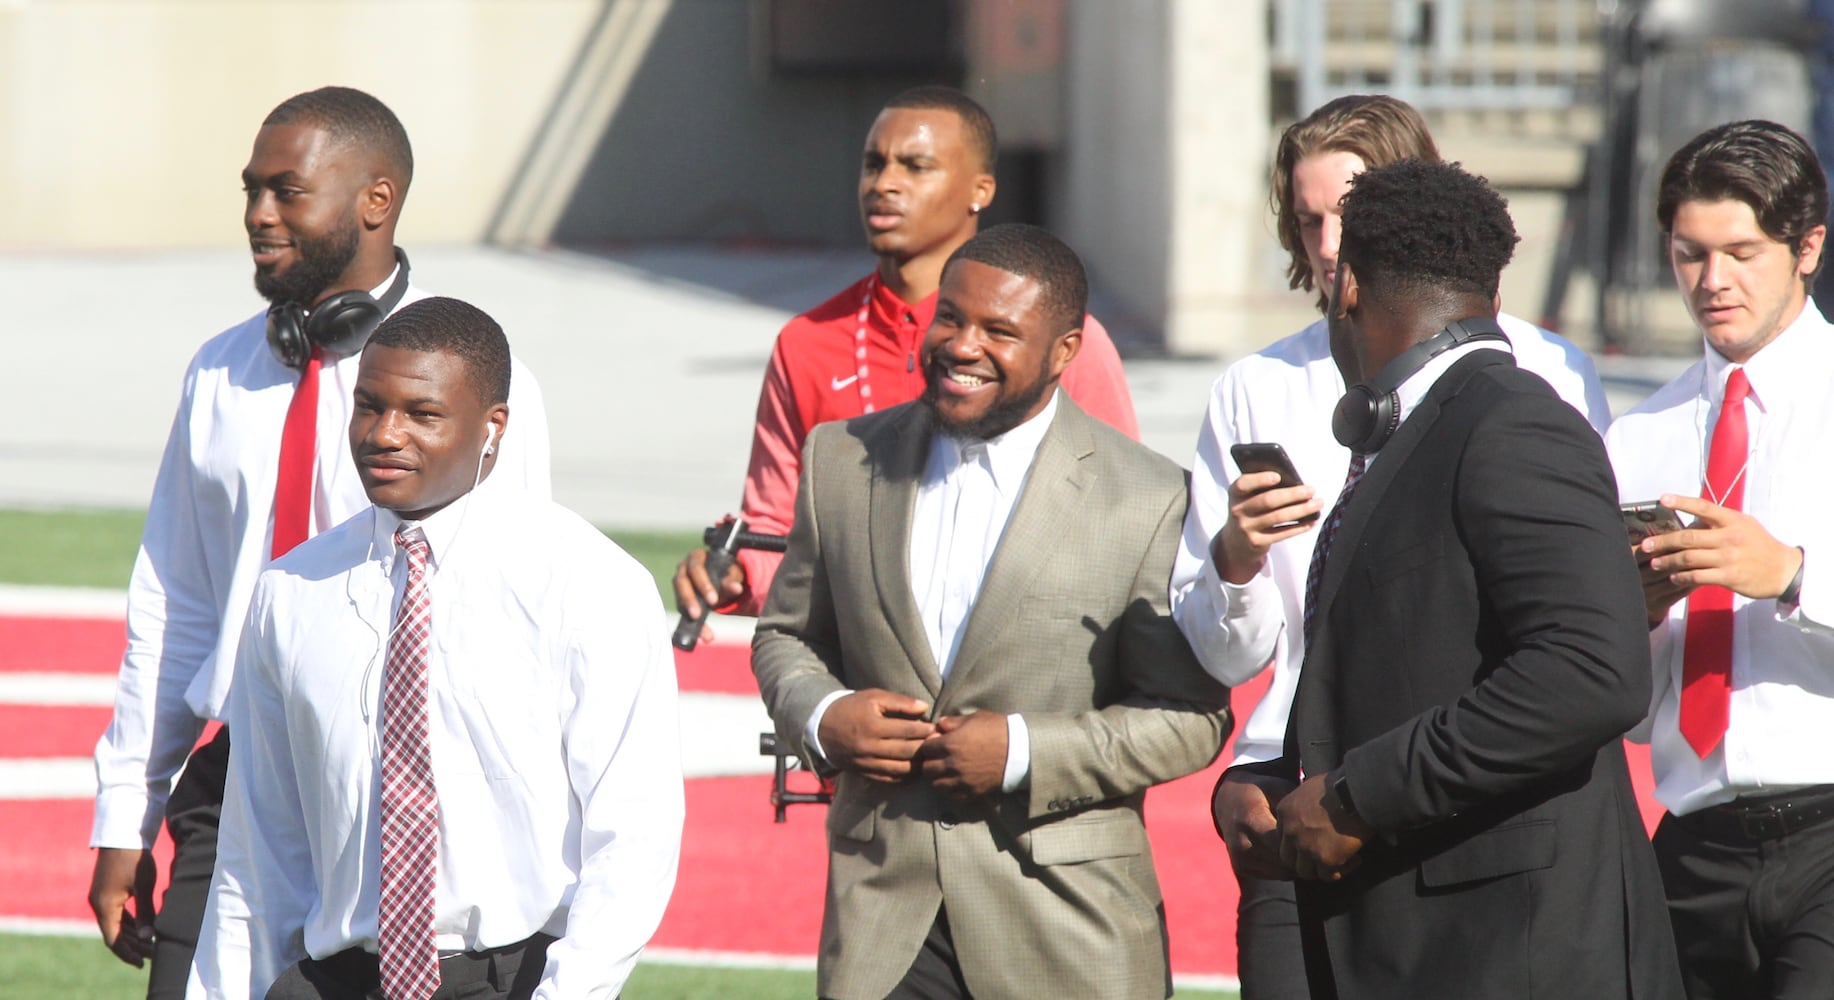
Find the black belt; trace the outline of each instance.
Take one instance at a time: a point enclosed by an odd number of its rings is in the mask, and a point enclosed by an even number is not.
[[[460,985],[487,982],[499,989],[506,989],[511,985],[497,968],[497,958],[520,954],[521,966],[532,966],[532,976],[538,977],[543,970],[546,950],[555,938],[544,933],[537,933],[529,938],[503,947],[456,954],[440,958],[441,984]],[[320,960],[306,959],[338,982],[360,992],[374,990],[380,984],[379,956],[359,947],[344,950]]]
[[[1713,806],[1676,818],[1682,825],[1703,837],[1720,840],[1766,841],[1777,839],[1834,818],[1834,785],[1820,785],[1775,795],[1742,797],[1731,802]]]

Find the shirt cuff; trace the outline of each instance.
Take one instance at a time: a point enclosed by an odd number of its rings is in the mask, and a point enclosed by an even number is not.
[[[821,746],[818,735],[820,722],[829,706],[838,699],[855,692],[847,689],[832,692],[821,699],[816,706],[804,728],[804,745],[810,757],[815,762],[828,767],[833,767]]]
[[[1014,713],[1006,716],[1008,731],[1008,750],[1001,790],[1006,793],[1016,792],[1028,782],[1031,763],[1028,728],[1021,715]]]
[[[151,849],[157,836],[163,813],[163,800],[156,805],[144,788],[118,786],[102,790],[97,798],[90,842],[92,848]]]

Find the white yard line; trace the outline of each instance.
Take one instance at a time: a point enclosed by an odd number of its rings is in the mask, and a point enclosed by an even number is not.
[[[115,674],[92,674],[0,671],[0,704],[36,706],[85,707],[113,707],[116,678]]]
[[[689,779],[770,773],[773,760],[758,753],[758,735],[771,727],[760,700],[751,695],[686,693],[680,696],[684,775]],[[94,765],[89,758],[41,758],[37,759],[0,759],[0,800],[37,799],[89,799],[96,793]],[[55,675],[0,675],[0,702],[39,704],[106,706],[112,705],[113,678],[66,678]],[[51,682],[82,682],[99,681],[91,690],[57,691]],[[48,682],[36,692],[20,680]],[[19,696],[33,693],[30,701]]]
[[[92,799],[96,793],[96,775],[94,762],[88,758],[51,758],[47,759],[0,759],[0,800],[77,799]]]
[[[55,587],[0,584],[0,615],[65,618],[125,618],[126,591],[96,588]]]
[[[783,955],[764,953],[654,947],[643,950],[642,964],[737,969],[807,971],[816,968],[814,955]],[[0,916],[0,933],[34,936],[89,938],[99,934],[93,921]],[[1191,989],[1221,991],[1239,991],[1240,983],[1236,977],[1224,975],[1191,975],[1174,973],[1173,978],[1176,990]]]

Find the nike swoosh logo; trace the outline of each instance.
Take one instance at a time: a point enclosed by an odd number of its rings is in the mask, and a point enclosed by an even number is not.
[[[831,386],[832,390],[837,391],[841,390],[852,384],[858,380],[858,375],[857,373],[844,379],[837,377],[831,377]]]

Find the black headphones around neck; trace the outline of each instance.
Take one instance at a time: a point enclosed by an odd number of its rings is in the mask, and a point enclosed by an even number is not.
[[[1498,340],[1508,344],[1510,340],[1493,317],[1473,317],[1452,322],[1439,332],[1410,348],[1386,364],[1374,378],[1351,387],[1338,403],[1332,417],[1332,430],[1337,442],[1360,454],[1368,454],[1380,450],[1400,424],[1398,388],[1438,355],[1470,342],[1484,340]]]
[[[309,310],[294,302],[275,302],[268,311],[266,326],[267,342],[276,359],[290,368],[303,371],[315,346],[339,356],[348,356],[360,350],[372,332],[397,306],[408,288],[410,268],[407,254],[397,246],[394,251],[397,264],[396,275],[380,301],[363,290],[341,292],[329,297]]]

